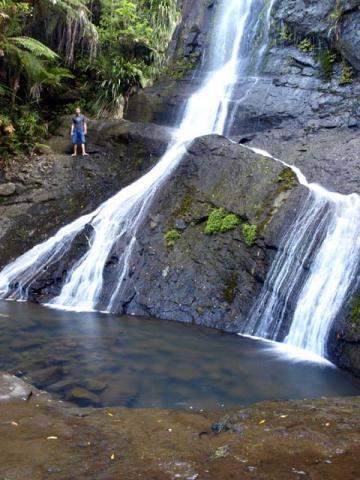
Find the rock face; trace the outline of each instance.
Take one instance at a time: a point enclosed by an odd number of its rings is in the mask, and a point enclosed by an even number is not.
[[[233,112],[233,124],[226,134],[248,145],[268,150],[274,156],[299,167],[310,181],[317,182],[329,189],[345,194],[360,193],[360,176],[358,163],[360,116],[359,98],[360,94],[359,72],[360,68],[359,30],[360,0],[279,0],[274,3],[269,44],[259,71],[254,73],[258,77],[255,83],[251,77],[239,80],[230,103],[230,108]],[[187,98],[199,86],[201,75],[187,50],[176,46],[172,52],[174,64],[183,64],[183,69],[176,75],[165,75],[157,84],[131,99],[126,115],[129,119],[138,120],[141,111],[145,111],[147,120],[166,125],[174,125]],[[348,325],[345,308],[331,331],[330,350],[337,364],[358,373],[360,369],[359,338]],[[206,50],[208,43],[208,24],[198,12],[202,2],[196,1],[197,17],[189,18],[182,38],[190,40],[189,31],[200,30],[202,40],[200,49]],[[214,9],[205,11],[211,15]],[[193,27],[189,27],[189,22],[193,22]]]
[[[155,163],[165,150],[170,137],[170,130],[161,127],[118,121],[109,122],[96,121],[90,122],[89,135],[91,141],[88,147],[89,157],[71,157],[68,153],[71,147],[69,142],[68,123],[65,118],[64,124],[56,137],[51,138],[50,145],[53,151],[49,154],[30,158],[23,161],[15,160],[5,166],[4,176],[10,182],[4,185],[12,185],[12,192],[16,187],[16,193],[2,199],[0,203],[0,268],[34,245],[44,240],[57,231],[60,227],[81,215],[88,213],[120,189],[142,175]]]
[[[307,193],[303,187],[299,187],[291,172],[280,163],[253,153],[243,146],[235,145],[222,137],[208,136],[197,140],[188,148],[188,152],[174,176],[161,190],[138,237],[138,248],[134,253],[131,271],[126,282],[125,295],[120,300],[118,309],[127,313],[152,315],[156,317],[200,324],[236,332],[245,321],[253,300],[261,287],[280,239],[296,214],[296,204]],[[219,208],[236,215],[244,225],[257,225],[257,238],[253,245],[247,245],[241,224],[231,231],[209,235],[204,233],[210,213]],[[114,266],[110,265],[105,272],[106,283],[111,285]],[[167,234],[174,231],[178,233],[174,241],[167,242]]]
[[[138,247],[123,297],[119,301],[119,311],[154,315],[159,317],[214,326],[232,331],[245,321],[255,297],[261,287],[282,235],[289,227],[305,191],[296,185],[288,185],[281,165],[252,153],[221,138],[209,137],[195,142],[172,180],[160,191],[138,238]],[[269,45],[260,69],[239,81],[230,100],[233,122],[227,134],[237,141],[267,150],[282,160],[300,167],[310,180],[345,194],[360,191],[360,173],[358,165],[360,115],[359,48],[359,0],[279,0],[274,3]],[[216,2],[205,0],[182,0],[183,20],[176,30],[170,51],[170,69],[156,84],[131,98],[126,114],[127,122],[94,122],[90,130],[90,159],[72,159],[63,154],[69,147],[68,126],[50,144],[53,153],[10,165],[0,176],[3,185],[14,184],[15,190],[0,199],[0,266],[51,235],[61,226],[82,214],[90,212],[103,201],[147,171],[164,151],[170,137],[170,128],[177,124],[183,111],[186,100],[201,82],[200,60],[206,55]],[[258,225],[258,235],[254,245],[247,246],[241,226],[227,232],[209,236],[204,234],[205,223],[213,208],[222,208],[238,216],[242,223]],[[332,349],[339,364],[355,370],[360,363],[349,346],[359,342],[336,334],[346,330],[344,320],[340,318],[332,334]],[[33,294],[38,299],[54,293],[54,279],[61,279],[74,258],[74,252],[69,252],[63,263],[37,284]],[[107,283],[116,282],[116,276],[110,261],[105,273]],[[178,232],[172,246],[167,246],[164,236],[172,230]],[[74,249],[86,247],[86,232]]]

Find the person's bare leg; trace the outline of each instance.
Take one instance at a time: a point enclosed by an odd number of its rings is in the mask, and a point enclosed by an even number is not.
[[[82,154],[84,156],[88,156],[88,153],[86,153],[85,148],[85,144],[81,144]]]
[[[76,156],[77,154],[77,146],[75,143],[74,146],[72,156]]]

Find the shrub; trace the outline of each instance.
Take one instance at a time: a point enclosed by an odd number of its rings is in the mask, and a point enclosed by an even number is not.
[[[285,42],[291,42],[293,39],[293,35],[290,30],[287,24],[284,24],[280,30],[280,39]]]
[[[250,247],[251,246],[255,243],[257,232],[257,226],[253,224],[244,223],[242,227],[242,231],[244,236],[244,238],[246,245]]]
[[[308,38],[306,38],[302,40],[298,46],[299,50],[305,53],[309,53],[314,51],[315,47]]]
[[[209,235],[217,233],[224,233],[231,230],[235,229],[241,222],[239,218],[235,214],[229,213],[223,208],[219,208],[212,211],[209,216],[204,230],[205,234]]]
[[[226,232],[234,229],[240,224],[240,220],[239,219],[235,214],[228,214],[223,218],[221,226],[221,232]]]
[[[347,64],[343,64],[342,76],[341,77],[339,83],[339,85],[348,85],[352,83],[353,81],[353,72],[352,68],[348,65]]]
[[[168,231],[167,231],[164,236],[165,238],[165,242],[167,247],[171,247],[174,246],[176,241],[181,237],[181,233],[176,229],[172,229]]]
[[[337,57],[337,53],[335,51],[328,49],[324,50],[321,50],[318,55],[318,59],[320,63],[320,67],[322,76],[325,80],[330,80],[333,72],[333,66],[335,62]]]
[[[222,222],[226,214],[224,209],[222,208],[218,208],[220,209],[214,209],[210,214],[207,220],[205,228],[205,234],[209,235],[220,232],[221,230]]]

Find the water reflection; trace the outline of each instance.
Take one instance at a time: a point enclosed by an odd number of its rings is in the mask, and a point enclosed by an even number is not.
[[[110,406],[121,405],[130,407],[207,408],[245,404],[268,399],[280,399],[359,394],[359,389],[350,376],[329,366],[307,362],[294,362],[285,355],[275,354],[267,342],[227,334],[204,328],[135,317],[118,317],[96,313],[76,313],[53,310],[26,303],[2,302],[0,306],[0,368],[28,378],[40,388],[45,388],[62,398],[83,406]]]

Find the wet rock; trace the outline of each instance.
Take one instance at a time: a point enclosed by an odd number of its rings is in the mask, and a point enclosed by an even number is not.
[[[43,388],[57,382],[62,378],[63,374],[63,368],[60,366],[52,366],[50,367],[31,372],[30,375],[32,382],[33,382]]]
[[[10,183],[5,183],[0,185],[0,196],[4,196],[5,197],[9,196],[15,193],[16,189],[16,187],[14,183],[12,183],[8,182]]]
[[[211,326],[231,331],[238,330],[245,320],[252,301],[260,289],[282,232],[288,227],[294,214],[294,202],[296,197],[305,193],[301,186],[293,192],[278,181],[284,168],[280,163],[255,154],[245,147],[231,143],[222,137],[208,136],[194,141],[177,171],[158,195],[152,207],[151,214],[160,216],[159,227],[155,230],[146,224],[138,235],[139,249],[133,256],[133,273],[126,283],[125,297],[119,299],[119,311],[124,300],[128,297],[133,299],[125,303],[127,313],[152,315],[156,317]],[[258,248],[249,248],[245,243],[241,227],[228,232],[215,235],[205,235],[204,230],[207,218],[213,208],[222,208],[237,215],[241,221],[259,225]],[[182,233],[171,249],[165,246],[164,233],[175,227]],[[105,284],[111,288],[113,272],[109,269],[105,274]],[[268,250],[264,243],[273,247]]]
[[[84,381],[84,387],[93,392],[102,392],[107,386],[107,384],[106,383],[101,381],[101,380],[89,378]]]
[[[67,154],[70,150],[68,131],[69,119],[65,117],[57,135],[48,140],[52,150],[49,154],[31,157],[20,162],[16,160],[7,162],[4,173],[9,182],[0,185],[0,195],[9,195],[5,203],[0,204],[0,268],[12,259],[55,233],[61,226],[86,213],[93,211],[100,204],[123,187],[135,180],[149,169],[158,159],[165,150],[171,135],[171,130],[154,125],[132,124],[124,120],[114,121],[92,121],[89,126],[90,147],[97,146],[99,153],[91,155],[85,159],[81,157],[75,159]],[[58,293],[59,283],[66,272],[60,269],[52,272],[57,278],[48,278],[43,285],[47,287],[47,292]],[[15,182],[23,187],[15,192]],[[34,284],[34,292],[39,288],[39,284]]]
[[[15,376],[0,371],[0,404],[3,403],[10,402],[18,400],[22,400],[24,401],[28,399],[32,393],[32,386]]]
[[[86,389],[80,387],[76,387],[69,392],[66,396],[66,400],[77,403],[78,405],[85,406],[96,406],[101,404],[100,400],[98,396]]]

